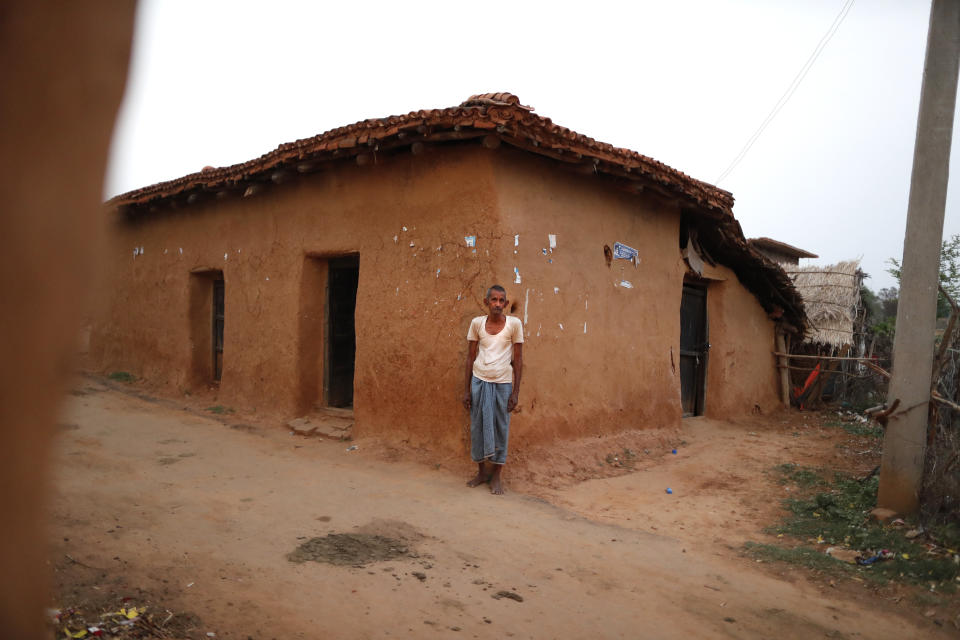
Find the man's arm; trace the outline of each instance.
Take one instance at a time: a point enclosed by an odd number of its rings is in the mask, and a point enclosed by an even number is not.
[[[468,355],[465,372],[465,393],[463,399],[464,406],[468,411],[471,407],[471,385],[473,366],[474,361],[476,360],[478,348],[478,341],[468,340]]]
[[[523,343],[515,343],[513,346],[513,357],[512,361],[513,373],[513,384],[511,393],[507,405],[508,411],[512,412],[518,404],[518,396],[522,375],[523,363],[522,354]]]

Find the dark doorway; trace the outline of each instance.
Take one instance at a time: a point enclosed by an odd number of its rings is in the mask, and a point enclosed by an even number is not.
[[[356,340],[355,331],[355,312],[359,270],[359,256],[354,255],[329,260],[327,296],[328,321],[326,359],[326,404],[331,407],[352,407],[355,363]]]
[[[221,274],[220,279],[213,280],[213,298],[212,302],[213,312],[212,328],[213,362],[214,380],[220,381],[222,376],[223,360],[224,316],[224,301],[225,295],[224,282]]]
[[[199,388],[221,380],[223,368],[225,299],[224,275],[221,270],[199,270],[190,273],[189,290],[189,327],[191,346],[191,370],[190,381],[193,386]]]
[[[706,303],[707,291],[705,287],[689,284],[683,284],[681,308],[680,363],[682,408],[684,417],[702,415],[704,407],[704,396],[707,359],[709,349],[707,324]]]

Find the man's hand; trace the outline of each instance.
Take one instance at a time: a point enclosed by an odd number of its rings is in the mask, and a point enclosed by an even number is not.
[[[468,356],[465,371],[465,391],[462,402],[466,410],[470,411],[472,404],[471,395],[472,381],[473,373],[472,375],[473,364],[477,358],[478,348],[479,344],[477,340],[470,340],[468,337]]]
[[[514,391],[509,397],[507,405],[508,412],[513,412],[516,407],[518,403],[518,394]]]

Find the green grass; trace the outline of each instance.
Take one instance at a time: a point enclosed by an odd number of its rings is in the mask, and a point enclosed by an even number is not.
[[[919,606],[926,607],[935,607],[943,604],[943,598],[936,594],[928,592],[921,592],[914,595],[913,598],[914,602]]]
[[[128,372],[124,371],[116,371],[109,374],[108,377],[111,380],[126,383],[131,383],[135,381],[136,377],[132,374]]]
[[[838,472],[827,491],[816,493],[807,498],[793,498],[785,500],[783,504],[789,511],[787,517],[773,531],[805,540],[821,538],[828,545],[842,545],[855,550],[882,549],[906,553],[917,557],[926,550],[904,537],[904,528],[884,527],[869,521],[869,512],[876,504],[878,478],[874,476],[865,481]]]
[[[950,522],[945,524],[937,524],[930,527],[930,532],[933,538],[937,540],[941,545],[949,549],[960,550],[960,523],[954,522]]]
[[[804,566],[811,569],[826,571],[849,571],[853,566],[840,563],[834,559],[816,550],[806,547],[786,548],[775,545],[751,542],[746,542],[744,547],[750,555],[756,558],[768,561],[777,561]]]
[[[881,438],[884,432],[881,426],[872,422],[862,422],[856,421],[852,422],[848,422],[840,420],[831,420],[823,423],[824,427],[839,427],[851,435]]]
[[[803,488],[810,488],[816,486],[825,485],[826,481],[822,478],[819,471],[815,468],[806,466],[802,467],[792,463],[786,463],[776,466],[772,469],[780,475],[779,484],[786,484],[791,482]]]
[[[917,584],[939,583],[938,590],[953,592],[957,586],[956,579],[960,572],[960,566],[953,561],[952,554],[933,555],[916,539],[910,540],[904,535],[911,527],[884,526],[870,520],[869,513],[876,504],[878,479],[875,475],[866,481],[838,472],[829,484],[810,468],[785,463],[772,469],[786,481],[794,482],[811,490],[808,495],[783,500],[788,513],[782,521],[767,531],[791,539],[798,544],[794,548],[748,543],[745,548],[749,554],[762,559],[782,561],[815,569],[855,574],[878,581],[894,581]],[[851,565],[836,560],[822,553],[828,546],[841,546],[859,551],[886,549],[896,554],[895,558],[866,566]],[[953,539],[957,531],[944,528],[944,532],[936,531],[936,538],[942,545]]]
[[[235,411],[231,408],[220,405],[217,405],[206,408],[206,411],[216,414],[221,415],[234,412]]]

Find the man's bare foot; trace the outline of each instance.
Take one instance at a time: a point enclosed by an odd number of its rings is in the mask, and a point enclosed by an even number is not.
[[[495,465],[492,473],[489,479],[490,487],[490,492],[494,495],[504,495],[504,490],[502,484],[501,477],[502,465]]]
[[[481,472],[478,472],[477,475],[466,483],[468,487],[475,487],[480,485],[489,482],[490,478],[489,476]]]
[[[483,462],[479,462],[478,465],[478,470],[476,476],[467,482],[467,487],[475,487],[489,482],[491,477],[491,473],[487,471]]]

